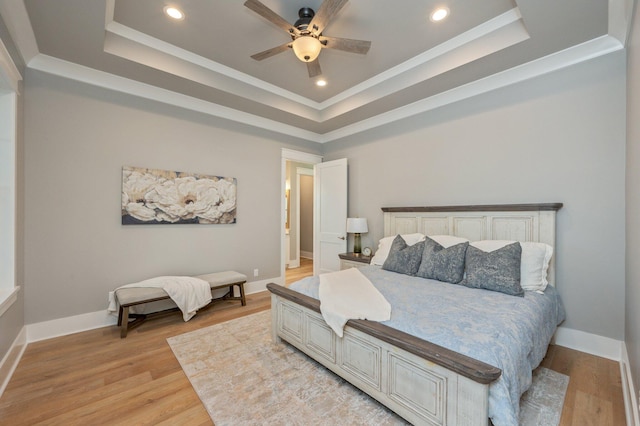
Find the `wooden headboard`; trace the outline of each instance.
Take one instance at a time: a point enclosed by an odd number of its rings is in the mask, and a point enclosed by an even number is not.
[[[524,242],[540,242],[548,244],[555,248],[556,226],[556,213],[564,205],[560,203],[546,203],[544,204],[512,204],[490,205],[444,206],[412,207],[383,207],[384,217],[384,236],[391,236],[399,234],[420,233],[427,235],[452,235],[466,238],[472,241],[485,240],[510,240]],[[551,284],[555,286],[555,254],[551,260],[547,278]]]

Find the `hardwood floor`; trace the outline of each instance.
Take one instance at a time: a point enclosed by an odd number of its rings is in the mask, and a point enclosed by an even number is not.
[[[300,267],[296,268],[286,269],[285,272],[285,284],[286,286],[305,277],[313,275],[313,260],[305,258],[300,258]]]
[[[131,331],[126,339],[120,339],[117,327],[113,326],[29,344],[12,378],[0,400],[0,424],[6,425],[212,425],[211,420],[194,391],[167,343],[166,338],[271,308],[268,292],[247,295],[247,306],[243,307],[237,302],[222,302],[199,312],[191,321],[184,323],[179,312],[152,320]],[[625,425],[625,419],[619,363],[558,346],[551,346],[543,363],[546,367],[570,376],[570,380],[560,426]],[[239,400],[238,409],[243,409]]]

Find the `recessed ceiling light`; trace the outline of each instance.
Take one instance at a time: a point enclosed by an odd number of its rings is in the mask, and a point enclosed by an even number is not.
[[[431,13],[430,18],[431,21],[436,22],[440,21],[446,18],[449,14],[449,9],[445,7],[441,7],[436,9]]]
[[[316,81],[316,85],[322,87],[326,86],[327,84],[326,80],[321,79]]]
[[[164,13],[168,16],[176,20],[183,20],[185,16],[183,12],[175,7],[171,6],[166,6],[164,9]]]

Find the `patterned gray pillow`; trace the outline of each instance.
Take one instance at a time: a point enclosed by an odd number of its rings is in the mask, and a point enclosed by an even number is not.
[[[518,242],[508,245],[500,249],[490,252],[485,252],[473,246],[469,246],[466,252],[465,267],[466,278],[460,283],[468,287],[479,288],[501,292],[507,294],[517,296],[524,296],[524,292],[520,284],[521,246]]]
[[[419,242],[411,246],[408,246],[404,239],[399,235],[397,235],[392,243],[389,254],[382,267],[383,269],[408,275],[415,275],[418,270],[422,258],[422,254],[424,247],[424,241]]]
[[[463,280],[465,265],[465,256],[469,243],[465,242],[446,248],[430,238],[426,237],[424,249],[420,266],[416,275],[420,277],[432,279],[456,284]]]

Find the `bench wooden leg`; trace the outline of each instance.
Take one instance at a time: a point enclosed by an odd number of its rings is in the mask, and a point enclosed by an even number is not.
[[[246,299],[244,289],[244,283],[239,283],[238,285],[239,287],[241,300],[241,304],[242,306],[246,306]]]
[[[120,307],[119,324],[118,324],[121,328],[121,338],[126,338],[128,330],[129,309],[128,305],[127,307]]]

